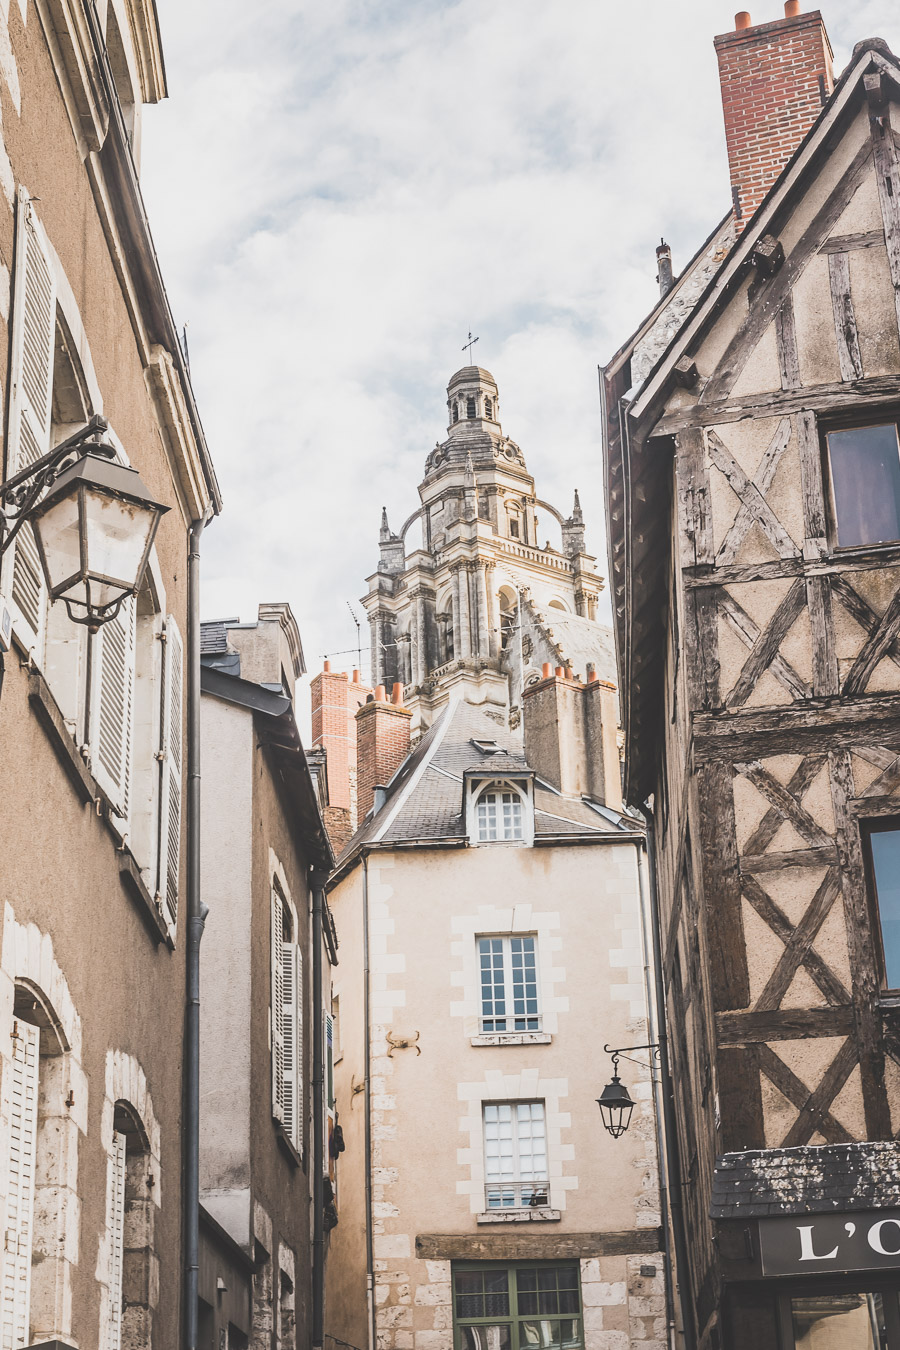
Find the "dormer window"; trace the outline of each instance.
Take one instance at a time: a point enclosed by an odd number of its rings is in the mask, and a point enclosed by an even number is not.
[[[493,787],[481,793],[476,805],[477,838],[479,842],[490,842],[519,840],[523,838],[523,821],[522,800],[518,792],[510,788]]]
[[[476,401],[474,397],[467,398],[467,419],[475,419],[477,414],[476,411]]]

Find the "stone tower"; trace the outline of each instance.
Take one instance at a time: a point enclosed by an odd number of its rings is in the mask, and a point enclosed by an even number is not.
[[[425,729],[452,695],[481,706],[499,722],[516,724],[522,687],[541,677],[543,663],[570,667],[584,677],[588,665],[597,666],[604,678],[615,670],[610,631],[596,622],[596,603],[603,583],[585,546],[583,518],[576,491],[571,516],[538,498],[521,449],[501,428],[498,387],[492,375],[480,366],[467,366],[453,375],[447,388],[448,436],[428,454],[418,507],[395,534],[383,510],[379,542],[379,562],[363,601],[371,623],[372,685],[403,683],[405,705],[413,712],[413,730]],[[536,508],[553,514],[561,528],[561,549],[541,545],[537,532]],[[407,543],[413,525],[421,528],[421,543]]]

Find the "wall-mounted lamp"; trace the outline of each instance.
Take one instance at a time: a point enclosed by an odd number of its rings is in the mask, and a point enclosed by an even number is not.
[[[635,1103],[618,1075],[619,1058],[630,1058],[629,1052],[639,1050],[649,1050],[658,1057],[660,1049],[656,1043],[643,1045],[615,1048],[604,1045],[604,1052],[612,1057],[613,1076],[597,1100],[604,1126],[608,1133],[616,1139],[626,1132],[629,1127]]]
[[[138,592],[161,517],[169,508],[153,500],[136,470],[113,462],[117,451],[100,438],[109,425],[104,418],[95,415],[85,427],[0,485],[0,557],[27,523],[32,527],[51,602],[62,598],[72,621],[87,626],[92,633],[117,615],[125,598]]]

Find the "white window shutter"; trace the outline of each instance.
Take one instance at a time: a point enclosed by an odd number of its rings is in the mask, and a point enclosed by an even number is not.
[[[170,615],[166,619],[160,755],[161,769],[159,875],[158,893],[168,921],[173,928],[177,920],[181,841],[183,758],[184,657],[182,640],[175,619]]]
[[[294,947],[294,955],[296,979],[296,995],[294,1008],[296,1045],[296,1148],[302,1155],[304,1140],[305,1087],[304,1080],[304,992],[303,955],[301,947],[297,943]]]
[[[0,1290],[0,1345],[3,1350],[16,1350],[29,1344],[29,1316],[37,1136],[39,1053],[39,1029],[27,1023],[17,1020],[13,1042],[10,1096],[8,1183],[2,1283]]]
[[[282,900],[277,891],[272,892],[272,983],[271,1014],[272,1036],[272,1113],[274,1118],[282,1123],[285,1119],[283,1011],[284,1005],[284,952]]]
[[[109,1246],[109,1308],[107,1330],[106,1350],[121,1350],[123,1297],[124,1220],[125,1214],[126,1148],[126,1135],[115,1132],[113,1138],[113,1147],[111,1159],[112,1174],[109,1185],[107,1231]]]
[[[283,942],[282,951],[283,974],[282,982],[283,1112],[282,1122],[288,1138],[297,1148],[298,1120],[297,1082],[298,1078],[297,1065],[298,1054],[297,1033],[297,981],[296,944]]]
[[[91,770],[123,821],[127,821],[129,815],[133,732],[136,624],[136,601],[130,596],[123,603],[118,615],[104,624],[93,638],[91,724]]]
[[[324,1094],[324,1131],[325,1153],[323,1164],[326,1176],[332,1172],[331,1144],[336,1116],[335,1108],[333,1062],[334,1036],[334,1022],[331,1014],[324,1010],[324,1044],[325,1058],[324,1069],[325,1073]]]
[[[52,381],[56,318],[56,290],[54,273],[44,235],[27,194],[20,190],[17,222],[15,280],[12,332],[7,478],[34,462],[50,449],[52,409]],[[11,602],[14,624],[21,639],[42,661],[47,603],[46,588],[32,529],[25,525],[5,558],[3,587]]]

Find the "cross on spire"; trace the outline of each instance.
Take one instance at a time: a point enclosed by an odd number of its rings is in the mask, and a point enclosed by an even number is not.
[[[462,346],[462,351],[468,351],[469,355],[469,364],[472,365],[471,358],[472,353],[471,350],[480,338],[476,336],[474,339],[470,329],[468,335],[468,342]]]

